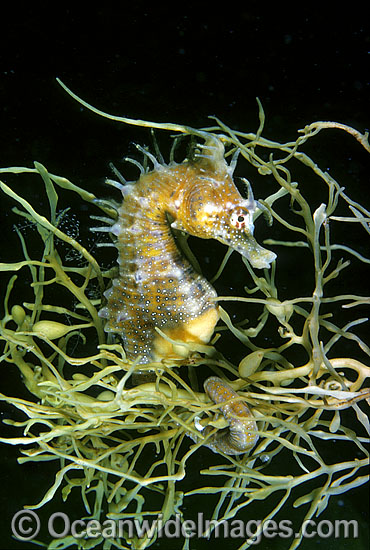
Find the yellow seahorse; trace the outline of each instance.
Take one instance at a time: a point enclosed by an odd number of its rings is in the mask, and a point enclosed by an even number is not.
[[[140,358],[139,363],[146,363],[164,358],[176,359],[188,355],[188,348],[179,344],[172,344],[155,330],[156,326],[170,338],[182,342],[208,343],[212,336],[219,317],[215,288],[195,270],[176,245],[172,228],[205,239],[216,239],[238,251],[256,268],[267,268],[275,258],[275,254],[259,246],[253,236],[253,215],[257,206],[250,190],[247,200],[241,196],[233,180],[236,157],[228,164],[225,160],[223,143],[218,139],[208,134],[204,146],[199,146],[192,159],[179,163],[161,164],[151,154],[145,153],[153,160],[154,170],[142,174],[137,183],[120,186],[125,199],[118,211],[118,220],[110,229],[115,236],[118,250],[119,276],[113,280],[113,286],[104,293],[108,303],[100,311],[100,316],[106,319],[106,330],[121,334],[128,359]]]

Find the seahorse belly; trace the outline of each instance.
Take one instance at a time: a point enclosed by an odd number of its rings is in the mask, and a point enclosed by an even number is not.
[[[208,308],[205,312],[194,319],[182,324],[182,326],[177,328],[168,328],[163,331],[170,339],[181,341],[185,343],[193,342],[198,343],[208,343],[213,334],[215,325],[220,317],[216,308]],[[154,348],[153,355],[158,358],[162,357],[185,358],[188,354],[188,348],[179,344],[173,344],[158,334],[154,339],[153,344]]]

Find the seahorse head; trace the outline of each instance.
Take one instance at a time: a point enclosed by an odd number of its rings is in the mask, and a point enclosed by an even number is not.
[[[258,207],[249,186],[249,195],[247,199],[242,197],[235,184],[232,177],[234,166],[227,164],[224,158],[224,149],[222,144],[218,139],[215,144],[205,144],[201,155],[197,155],[194,162],[190,164],[187,173],[187,177],[175,202],[176,208],[172,227],[184,231],[189,234],[205,239],[215,239],[229,246],[248,259],[252,266],[256,268],[268,268],[276,256],[273,252],[265,249],[259,245],[253,236],[254,229],[253,216]]]

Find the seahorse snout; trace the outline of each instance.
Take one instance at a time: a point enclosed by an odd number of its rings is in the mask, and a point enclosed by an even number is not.
[[[235,250],[248,260],[252,266],[257,269],[269,268],[271,264],[276,258],[276,254],[273,252],[264,248],[257,243],[253,236],[248,236],[244,234],[243,237],[242,242],[237,244]]]
[[[264,248],[258,244],[252,233],[248,231],[232,230],[228,228],[218,236],[217,240],[229,246],[246,258],[255,269],[269,268],[271,263],[276,259],[276,253]]]

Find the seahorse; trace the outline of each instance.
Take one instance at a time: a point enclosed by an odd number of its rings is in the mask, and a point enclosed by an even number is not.
[[[204,388],[206,392],[215,404],[221,404],[220,409],[224,417],[227,421],[229,425],[225,429],[216,431],[215,434],[211,435],[206,444],[210,448],[216,452],[222,452],[229,455],[243,454],[253,448],[258,439],[257,428],[256,422],[251,412],[245,402],[240,400],[239,396],[225,381],[218,377],[212,376],[207,379],[204,383]],[[205,437],[212,432],[213,428],[208,426],[204,428],[198,421],[196,427]],[[196,440],[195,436],[189,434],[192,438]]]
[[[212,285],[194,269],[178,248],[172,230],[178,230],[203,239],[215,239],[229,246],[248,259],[254,268],[268,268],[276,256],[259,245],[253,237],[253,215],[258,206],[250,190],[248,198],[242,198],[233,180],[236,157],[228,164],[225,159],[225,153],[222,141],[214,135],[204,133],[205,144],[199,145],[191,158],[179,163],[161,164],[151,153],[146,153],[153,163],[153,169],[142,174],[137,182],[120,186],[124,199],[118,211],[118,219],[109,230],[115,235],[118,252],[119,275],[104,295],[107,302],[98,314],[107,321],[104,330],[120,334],[128,358],[142,364],[165,359],[180,359],[188,356],[189,348],[186,343],[209,343],[219,318],[216,292]],[[164,337],[157,328],[168,338]]]

